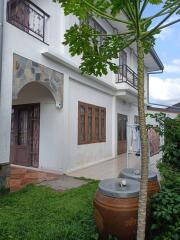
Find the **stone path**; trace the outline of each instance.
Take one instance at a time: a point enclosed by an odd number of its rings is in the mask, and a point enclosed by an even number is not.
[[[46,180],[53,180],[57,179],[60,175],[61,174],[57,174],[46,172],[35,170],[30,169],[26,168],[18,167],[11,166],[10,181],[10,191],[12,192],[17,191],[21,189],[27,185],[32,184],[40,183]]]
[[[88,181],[84,180],[81,180],[70,176],[59,174],[52,173],[41,171],[29,169],[28,168],[16,167],[12,166],[14,167],[11,167],[10,182],[10,191],[12,192],[17,191],[30,184],[35,184],[49,187],[57,191],[63,191],[67,189],[76,188],[81,186],[87,184]]]
[[[88,181],[87,180],[83,180],[71,177],[72,176],[62,175],[63,176],[59,176],[58,179],[54,180],[44,181],[41,183],[37,185],[46,186],[52,188],[54,190],[59,191],[63,191],[68,189],[77,188],[88,183]]]

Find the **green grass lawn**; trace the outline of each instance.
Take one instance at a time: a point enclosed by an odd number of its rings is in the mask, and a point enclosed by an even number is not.
[[[77,189],[70,190],[60,193],[44,187],[35,186],[31,185],[18,192],[3,196],[0,196],[0,239],[7,240],[90,240],[97,239],[97,233],[92,213],[92,202],[97,186],[97,182],[89,182],[88,184]]]

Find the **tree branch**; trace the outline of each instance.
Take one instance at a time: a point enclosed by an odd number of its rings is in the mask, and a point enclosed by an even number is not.
[[[136,25],[136,20],[133,8],[132,9],[131,4],[129,0],[126,6],[125,4],[125,6],[126,10],[130,16],[130,20],[134,22]]]
[[[140,33],[139,19],[139,12],[138,5],[138,1],[135,1],[136,6],[135,7],[136,23],[137,31],[138,38]]]
[[[122,50],[128,47],[137,40],[135,39],[137,38],[133,38],[132,40],[127,43],[127,44],[123,46]]]
[[[176,20],[171,22],[158,28],[160,30],[174,24],[180,22],[180,19],[178,19]]]
[[[167,16],[158,24],[151,30],[140,39],[142,40],[150,35],[154,32],[160,28],[158,27],[161,27],[164,22],[172,15],[173,15],[174,11],[175,13],[176,11],[179,7],[178,5],[173,11],[168,14],[168,16]]]
[[[123,20],[118,19],[111,16],[103,12],[95,7],[85,0],[84,0],[85,4],[89,6],[92,10],[100,16],[110,20],[123,23],[128,25],[130,22]]]
[[[172,7],[177,3],[179,3],[179,0],[176,0],[174,3],[170,4],[166,7],[165,7],[160,11],[151,17],[147,18],[148,19],[143,22],[145,23],[154,19],[154,18],[162,16],[161,14],[162,14],[167,10]],[[180,3],[178,6],[179,7],[174,7],[177,8],[179,8],[180,7]]]
[[[91,34],[94,36],[118,36],[116,35],[120,36],[124,36],[134,33],[134,31],[130,31],[130,32],[121,33],[111,34],[97,34],[99,33],[95,34]]]
[[[140,18],[141,18],[144,11],[148,3],[148,0],[144,0],[144,2],[140,11]]]

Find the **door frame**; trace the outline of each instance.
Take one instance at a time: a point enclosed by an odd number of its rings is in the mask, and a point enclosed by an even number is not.
[[[13,105],[12,108],[12,115],[13,113],[13,108],[15,112],[15,117],[11,119],[11,144],[10,163],[22,166],[38,168],[39,166],[39,155],[40,135],[40,103],[31,103],[29,104],[23,104]],[[16,153],[17,149],[21,149],[21,145],[15,144],[17,143],[18,133],[18,122],[19,120],[17,116],[19,110],[27,110],[28,114],[28,118],[27,122],[28,126],[28,133],[27,137],[28,141],[27,145],[27,159],[29,159],[27,163],[27,165],[22,164],[18,164],[18,161],[16,161]],[[35,108],[37,112],[37,117],[36,119],[35,112]],[[37,143],[35,144],[35,134]],[[36,144],[36,149],[33,150],[33,149]],[[36,125],[36,131],[38,132],[33,132],[35,131],[35,127]],[[36,158],[36,161],[33,159]],[[14,118],[14,122],[12,122],[13,120]]]
[[[128,115],[123,114],[119,113],[117,113],[117,155],[119,155],[123,154],[127,152],[127,125],[128,119]],[[124,118],[126,122],[125,127],[125,137],[126,135],[125,139],[120,140],[122,141],[120,142],[125,142],[124,145],[124,147],[123,145],[121,150],[120,148],[120,144],[119,141],[120,143],[119,136],[119,119],[120,117]],[[121,137],[123,138],[123,131],[122,134],[121,132],[122,136]],[[125,148],[126,150],[124,150]],[[122,153],[121,151],[122,150]]]

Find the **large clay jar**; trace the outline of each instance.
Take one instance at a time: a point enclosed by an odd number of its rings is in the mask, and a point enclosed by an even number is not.
[[[96,193],[94,200],[94,215],[96,223],[97,228],[99,232],[101,240],[107,240],[109,235],[115,236],[123,240],[132,240],[136,239],[137,223],[138,201],[140,186],[139,182],[130,179],[126,179],[127,185],[124,187],[120,186],[120,179],[116,178],[117,179],[107,179],[100,182],[98,191]]]
[[[148,196],[151,197],[156,193],[160,191],[160,188],[158,180],[157,175],[155,172],[151,171],[149,171],[148,180]],[[140,172],[141,171],[134,168],[126,168],[124,169],[120,172],[120,177],[125,178],[127,178],[135,180],[140,181],[141,177]]]

